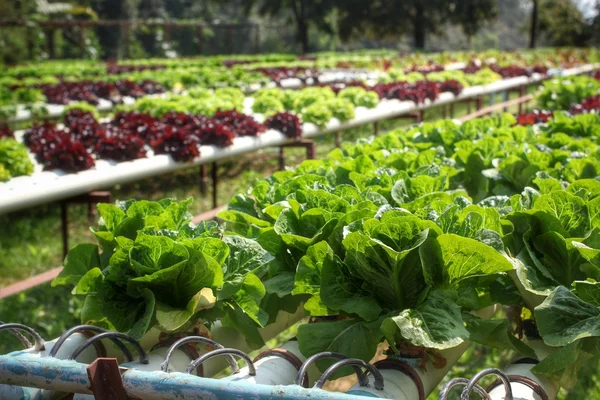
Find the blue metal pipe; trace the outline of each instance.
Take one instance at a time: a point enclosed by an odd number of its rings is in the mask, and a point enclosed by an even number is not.
[[[131,369],[122,372],[123,383],[128,396],[148,400],[170,399],[185,400],[236,400],[243,398],[258,400],[361,400],[365,397],[312,389],[305,389],[299,386],[273,386],[204,378],[182,373],[151,372]],[[0,356],[0,384],[14,385],[32,387],[70,393],[83,393],[91,394],[90,383],[87,373],[87,365],[74,361],[49,358],[38,358],[27,355],[19,356]]]

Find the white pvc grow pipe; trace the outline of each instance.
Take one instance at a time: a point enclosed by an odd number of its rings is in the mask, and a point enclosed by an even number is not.
[[[543,394],[544,394],[548,400],[555,400],[559,389],[558,385],[546,377],[534,374],[531,370],[537,363],[527,362],[521,357],[504,369],[505,374],[510,378],[517,377],[516,379],[511,379],[511,385],[514,400],[544,400]],[[528,340],[527,344],[532,347],[536,354],[538,359],[541,360],[548,356],[551,352],[556,350],[544,344],[542,340]],[[503,385],[498,385],[490,390],[489,395],[491,400],[504,400],[505,396],[505,391]],[[532,381],[537,388],[526,382]],[[526,378],[519,381],[519,377]],[[539,393],[540,390],[544,393]]]
[[[148,364],[142,364],[136,361],[129,362],[121,365],[124,368],[133,368],[140,371],[145,371],[152,372],[161,370],[161,365],[165,358],[168,348],[169,347],[161,347],[151,352],[148,356]],[[177,349],[172,354],[169,361],[168,372],[184,372],[192,360],[190,358],[184,351]],[[86,394],[75,394],[72,400],[93,400],[95,399],[94,395]]]
[[[0,183],[0,214],[78,195],[89,191],[150,177],[198,165],[209,163],[270,147],[278,146],[294,141],[276,130],[270,130],[257,137],[238,137],[233,140],[233,145],[223,148],[212,146],[200,146],[201,156],[188,163],[177,162],[167,155],[155,155],[145,158],[117,163],[106,160],[96,160],[96,165],[94,169],[68,174],[58,170],[38,172],[31,176],[14,177],[5,183]],[[509,78],[484,86],[475,86],[466,88],[457,96],[447,92],[440,94],[434,102],[428,100],[418,105],[410,101],[382,100],[373,110],[357,106],[355,119],[342,123],[334,118],[322,129],[310,123],[303,124],[303,137],[312,137],[399,116],[412,111],[422,110],[466,99],[498,92],[528,84],[539,82],[542,78],[538,73],[530,78],[524,77]],[[572,75],[594,70],[595,65],[589,65],[562,72]],[[245,101],[246,109],[252,101]]]
[[[60,394],[47,390],[35,388],[6,385],[0,385],[0,399],[5,400],[17,400],[26,399],[30,400],[59,398],[64,397],[64,394]],[[63,344],[56,354],[56,358],[65,359],[71,355],[79,346],[89,339],[89,336],[82,333],[73,333]],[[28,349],[11,353],[9,355],[17,356],[21,354],[29,354],[34,357],[38,358],[49,357],[50,352],[56,343],[58,338],[45,343],[45,349],[42,351],[37,351],[33,348]],[[93,361],[98,355],[94,346],[90,346],[83,351],[78,358],[81,362],[89,363]]]
[[[379,390],[375,389],[373,376],[369,374],[369,387],[362,387],[358,384],[354,385],[347,394],[351,394],[382,398],[388,398],[398,400],[413,400],[421,398],[420,393],[420,388],[422,388],[423,399],[431,394],[470,345],[470,342],[463,342],[460,345],[450,349],[440,351],[440,355],[447,360],[444,368],[437,368],[433,365],[432,361],[428,359],[424,369],[416,368],[412,368],[413,374],[417,375],[418,379],[400,370],[394,369],[379,369],[384,377],[384,386],[383,390]],[[496,310],[496,306],[490,306],[473,313],[481,318],[488,319],[494,315]]]
[[[64,394],[40,389],[5,385],[0,385],[0,399],[4,400],[35,399],[56,399],[64,397]],[[279,312],[275,322],[259,330],[263,340],[268,341],[300,320],[305,314],[301,305],[295,313]],[[211,332],[213,339],[225,347],[233,347],[246,352],[250,350],[243,336],[233,329],[223,327],[218,320]],[[56,355],[57,359],[66,359],[82,344],[90,338],[86,335],[81,333],[73,333],[63,344]],[[151,363],[147,365],[135,363],[135,368],[141,370],[160,371],[160,364],[165,359],[161,355],[166,351],[166,347],[151,353]],[[204,375],[208,377],[214,376],[225,368],[227,364],[225,358],[216,358],[211,360],[204,365]],[[10,355],[28,354],[38,358],[49,357],[49,354],[57,339],[45,343],[45,350],[37,351],[30,349],[10,353]],[[139,341],[144,349],[149,349],[159,342],[160,331],[152,329]],[[179,371],[184,363],[186,369],[189,364],[189,359],[180,349],[173,354],[171,365],[173,369]],[[94,347],[90,346],[83,351],[76,359],[80,362],[89,364],[98,357]],[[112,342],[104,341],[107,357],[115,358],[121,362],[123,361],[123,354]]]
[[[260,359],[254,363],[256,370],[256,375],[252,377],[249,373],[249,368],[245,365],[238,373],[223,379],[235,382],[243,382],[268,385],[289,385],[294,384],[298,373],[298,368],[285,358],[271,355]],[[297,341],[289,341],[279,347],[279,349],[285,350],[295,356],[299,361],[304,362],[306,359],[299,350],[299,346]],[[314,381],[318,376],[318,371],[314,365],[308,370],[309,381]]]
[[[379,369],[384,378],[384,386],[383,390],[377,390],[374,386],[374,377],[369,374],[369,387],[362,387],[358,384],[354,385],[348,393],[356,395],[371,395],[371,397],[385,398],[401,400],[416,400],[420,398],[420,394],[419,385],[414,378],[404,372],[394,369]],[[429,359],[424,370],[416,367],[412,369],[417,376],[421,383],[424,397],[425,399],[436,388],[445,376],[456,363],[469,346],[471,342],[465,342],[451,349],[440,351],[440,355],[446,359],[446,366],[440,369],[433,366],[433,364]]]

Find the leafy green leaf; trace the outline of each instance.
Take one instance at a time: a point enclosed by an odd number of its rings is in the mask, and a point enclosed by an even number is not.
[[[348,357],[361,359],[365,361],[369,362],[375,354],[378,343],[382,340],[382,335],[379,330],[380,321],[375,321],[371,323],[366,323],[359,320],[342,320],[344,321],[324,322],[300,325],[297,334],[301,353],[306,357],[322,352],[327,351],[335,352],[343,354]],[[329,360],[324,360],[321,363],[317,362],[317,366],[322,370],[333,363]]]
[[[600,309],[592,304],[586,302],[575,295],[566,288],[562,286],[558,286],[546,299],[543,303],[535,308],[534,312],[538,329],[545,343],[551,346],[564,346],[583,338],[600,336]]]
[[[76,285],[82,277],[88,273],[92,269],[101,267],[100,259],[98,253],[98,246],[93,244],[79,244],[72,248],[65,259],[64,266],[57,277],[52,281],[52,286],[67,285],[69,284]]]
[[[398,315],[385,319],[382,324],[381,330],[390,344],[397,351],[396,345],[404,339],[415,346],[442,350],[454,347],[468,339],[469,334],[463,325],[463,321],[460,307],[456,305],[455,299],[440,291],[436,291],[429,294],[426,300],[415,309],[408,309],[401,311]]]
[[[439,236],[437,239],[440,245],[443,260],[450,286],[456,285],[463,280],[473,277],[510,271],[513,268],[510,262],[502,255],[492,248],[473,239],[466,238],[453,234],[445,234]]]

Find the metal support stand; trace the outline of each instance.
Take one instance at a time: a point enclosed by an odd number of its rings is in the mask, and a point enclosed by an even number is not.
[[[375,121],[373,124],[374,136],[378,136],[379,134],[379,121]]]
[[[342,131],[337,131],[336,134],[335,139],[335,143],[336,147],[340,148],[342,144]]]
[[[112,358],[98,358],[87,367],[87,375],[88,375],[93,393],[96,400],[127,400],[128,398],[120,373],[118,364],[116,359]]]
[[[519,97],[524,97],[526,94],[526,87],[527,86],[523,85],[519,87]],[[523,113],[523,103],[519,103],[518,108],[518,113],[521,114]]]
[[[422,110],[418,110],[414,115],[414,119],[415,123],[419,123],[423,122],[424,118],[424,111]]]
[[[95,210],[94,204],[101,203],[111,203],[111,193],[107,191],[94,191],[80,196],[77,196],[60,202],[61,210],[61,230],[63,246],[63,257],[66,256],[69,250],[69,237],[68,206],[72,203],[80,203],[87,204],[88,208],[88,216],[90,219],[95,216],[96,208]]]
[[[69,249],[68,230],[68,203],[64,200],[61,204],[61,231],[63,246],[63,259],[67,254]]]
[[[298,139],[296,141],[282,145],[279,149],[279,170],[285,170],[285,156],[284,149],[298,147],[305,148],[306,152],[306,159],[316,159],[316,146],[315,142],[311,139]],[[336,138],[336,145],[337,143],[337,136]]]
[[[476,111],[478,111],[482,109],[483,105],[483,100],[482,96],[477,96],[475,100]]]
[[[205,196],[207,192],[208,182],[208,177],[206,167],[204,164],[200,166],[200,183],[199,187],[201,195]]]
[[[212,198],[213,208],[217,208],[218,204],[218,190],[217,192],[218,186],[218,165],[215,161],[212,164],[211,174],[212,184]]]
[[[502,98],[504,103],[508,102],[510,99],[510,94],[508,90],[507,90],[502,93]],[[505,107],[503,108],[503,112],[507,112],[509,108]]]

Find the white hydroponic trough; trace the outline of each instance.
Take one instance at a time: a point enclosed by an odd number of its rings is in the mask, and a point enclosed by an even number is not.
[[[95,168],[75,173],[66,173],[60,170],[42,171],[40,166],[36,164],[36,172],[30,176],[15,177],[4,183],[0,183],[0,214],[6,213],[79,195],[90,191],[130,182],[198,165],[214,162],[271,147],[279,146],[294,141],[277,131],[270,130],[257,137],[238,137],[233,140],[233,145],[223,148],[212,146],[200,146],[200,156],[191,162],[185,163],[177,162],[167,155],[154,155],[150,152],[148,157],[131,161],[119,162],[97,159]],[[355,119],[342,123],[334,118],[325,127],[321,129],[310,123],[303,124],[303,137],[309,138],[383,120],[397,117],[413,111],[423,110],[467,99],[513,89],[523,85],[539,82],[543,77],[536,73],[531,78],[525,77],[510,78],[484,86],[475,86],[466,88],[457,96],[447,92],[441,93],[435,101],[426,101],[421,105],[410,101],[382,100],[373,110],[357,106]],[[587,65],[561,72],[564,76],[589,72],[598,65]],[[246,99],[245,106],[247,113],[252,114],[248,109],[252,99]],[[17,132],[16,136],[21,137],[23,132]]]

